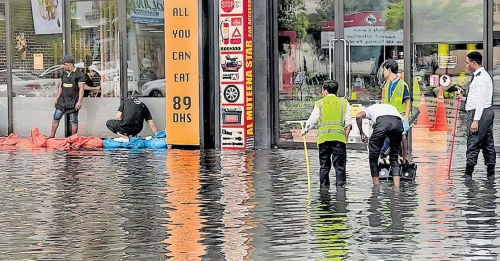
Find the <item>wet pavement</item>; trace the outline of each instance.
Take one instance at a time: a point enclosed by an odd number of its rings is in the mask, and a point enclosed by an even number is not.
[[[390,182],[384,182],[379,189],[374,189],[370,180],[367,151],[348,151],[348,184],[345,189],[332,187],[328,193],[318,190],[318,150],[310,150],[312,189],[308,191],[304,152],[300,150],[264,150],[251,152],[187,151],[137,151],[115,150],[79,151],[37,150],[0,150],[0,204],[2,208],[0,219],[0,260],[340,260],[498,260],[500,250],[500,233],[498,220],[499,182],[488,183],[481,159],[472,184],[465,184],[460,177],[464,169],[464,137],[458,137],[451,176],[447,175],[448,149],[447,134],[429,133],[424,130],[416,134],[421,141],[415,148],[414,154],[418,172],[415,184],[404,183],[399,191],[394,190]]]

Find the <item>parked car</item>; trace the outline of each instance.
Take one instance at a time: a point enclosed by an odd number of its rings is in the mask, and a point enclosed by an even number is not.
[[[97,71],[101,77],[101,92],[103,96],[112,96],[116,97],[120,96],[119,71],[117,68],[110,68],[106,69]],[[60,79],[58,75],[63,69],[63,65],[55,65],[50,67],[39,75],[40,78],[48,79],[52,79],[56,78],[59,83]],[[130,69],[127,70],[128,86],[128,91],[133,94],[135,93],[139,93],[138,87],[138,83],[136,79],[134,71]],[[83,62],[74,64],[76,68],[83,68],[85,67]],[[100,62],[93,62],[93,66],[94,65],[101,69]]]
[[[51,96],[55,93],[56,89],[56,85],[54,81],[47,80],[39,78],[28,71],[19,69],[13,69],[12,72],[13,89],[12,90],[14,96],[25,97],[47,96]],[[7,96],[7,69],[0,69],[0,96],[5,97]]]
[[[165,95],[165,79],[160,79],[152,81],[151,81],[144,84],[141,89],[142,95],[142,96],[151,97],[164,97]]]

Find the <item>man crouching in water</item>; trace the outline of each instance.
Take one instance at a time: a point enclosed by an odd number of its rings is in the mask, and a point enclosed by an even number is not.
[[[153,120],[150,112],[147,106],[137,98],[133,97],[131,98],[125,98],[121,104],[118,110],[115,120],[108,120],[106,124],[109,130],[116,134],[117,134],[121,137],[113,139],[116,141],[123,142],[128,142],[130,137],[135,137],[142,131],[143,127],[143,122],[147,121],[152,132],[156,134],[157,129]]]
[[[400,187],[400,166],[398,160],[401,149],[401,142],[403,138],[403,134],[404,130],[402,121],[402,117],[395,106],[388,104],[374,104],[363,110],[357,114],[356,119],[362,141],[366,144],[368,143],[368,137],[364,134],[362,121],[365,117],[371,120],[373,124],[373,132],[369,140],[369,162],[370,170],[374,186],[379,184],[378,159],[385,139],[388,138],[390,151],[389,153],[391,170],[395,187]]]

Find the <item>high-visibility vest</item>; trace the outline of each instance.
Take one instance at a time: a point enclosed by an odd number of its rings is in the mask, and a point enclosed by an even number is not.
[[[327,141],[337,141],[341,142],[346,143],[345,130],[345,126],[344,122],[345,118],[345,113],[347,109],[347,102],[345,102],[344,98],[340,98],[332,95],[329,95],[315,102],[315,106],[320,110],[320,117],[318,121],[317,140],[318,145]]]
[[[384,88],[385,97],[384,98],[384,103],[393,105],[397,108],[398,112],[402,114],[406,112],[406,103],[402,103],[405,88],[408,89],[408,85],[403,79],[399,79],[397,84],[392,93],[392,95],[389,95],[389,91],[390,81],[386,81]],[[414,77],[413,91],[412,95],[413,99],[412,105],[418,108],[420,103],[420,97],[421,93],[418,83]],[[389,101],[389,96],[391,97]]]

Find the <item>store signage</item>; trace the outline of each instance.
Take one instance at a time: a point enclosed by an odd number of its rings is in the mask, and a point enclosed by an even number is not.
[[[220,59],[220,88],[221,102],[220,106],[221,110],[221,144],[223,149],[254,149],[253,90],[254,86],[253,67],[253,53],[252,0],[219,0],[220,13],[219,17]]]
[[[132,0],[131,3],[133,4],[130,15],[131,21],[137,23],[160,24],[164,24],[164,5],[163,0]],[[165,0],[165,7],[167,4]]]
[[[166,72],[165,76],[166,116],[166,125],[167,143],[171,145],[192,145],[199,146],[200,135],[199,106],[199,66],[198,45],[199,41],[198,32],[198,1],[169,1],[165,0],[165,64]]]

